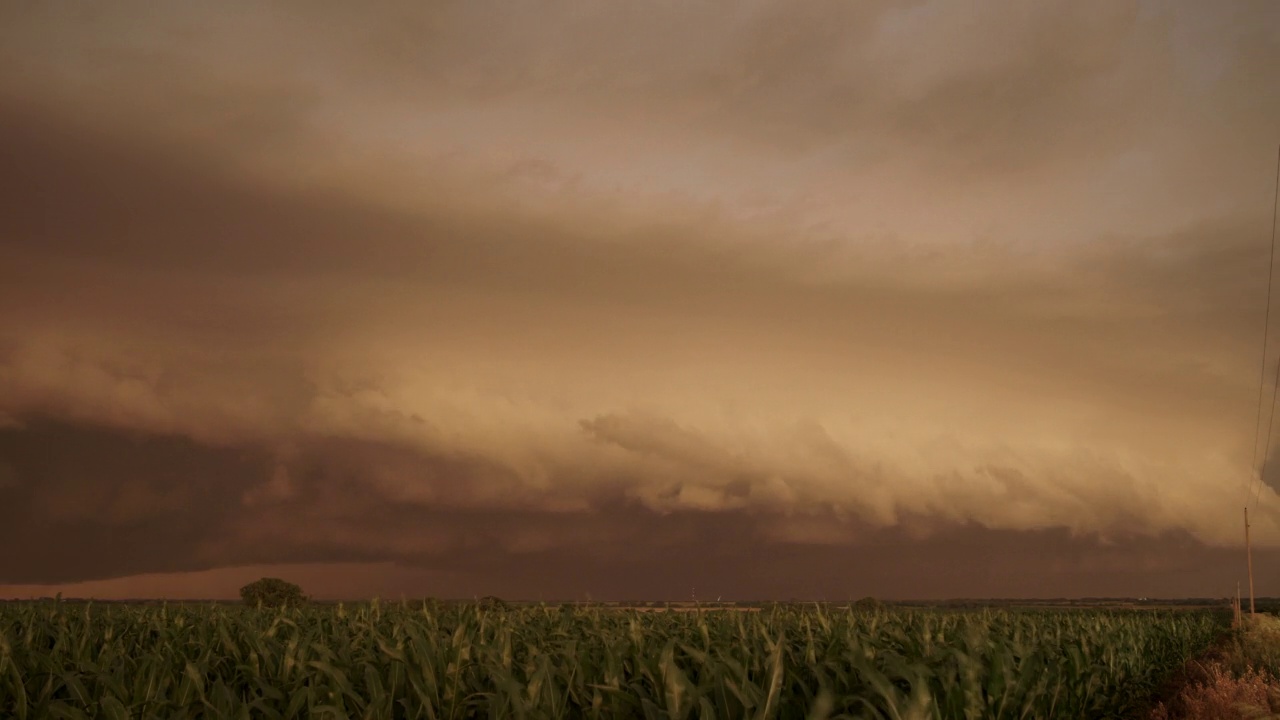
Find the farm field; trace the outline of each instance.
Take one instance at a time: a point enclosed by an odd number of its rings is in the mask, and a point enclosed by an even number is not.
[[[939,612],[914,609],[857,610],[806,606],[771,607],[758,612],[645,612],[552,606],[507,608],[413,604],[307,607],[272,611],[225,605],[134,606],[37,602],[0,604],[0,716],[8,718],[538,718],[547,717],[740,718],[928,718],[1127,717],[1144,708],[1163,680],[1228,630],[1225,614],[1201,610],[992,610]]]

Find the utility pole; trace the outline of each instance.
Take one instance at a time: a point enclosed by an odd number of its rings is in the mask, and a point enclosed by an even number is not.
[[[1247,505],[1244,509],[1246,548],[1248,568],[1249,593],[1250,601],[1250,613],[1251,619],[1255,614],[1254,586],[1252,569],[1251,548],[1248,515]]]
[[[1237,591],[1233,607],[1233,627],[1236,628],[1240,627],[1241,623],[1240,591],[1240,583],[1237,581]]]

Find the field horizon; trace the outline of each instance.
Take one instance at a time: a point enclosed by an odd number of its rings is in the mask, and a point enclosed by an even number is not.
[[[1230,603],[1231,597],[1179,597],[1157,598],[1133,597],[1030,597],[921,599],[915,598],[888,598],[872,596],[834,600],[793,598],[696,600],[638,599],[600,599],[564,598],[556,599],[506,598],[490,595],[471,597],[395,596],[370,595],[338,598],[310,598],[309,603],[315,605],[377,602],[391,604],[433,602],[453,605],[495,600],[517,606],[565,605],[629,607],[646,605],[720,607],[774,605],[816,605],[840,607],[868,599],[890,606],[910,608],[947,607],[1069,606],[1082,608],[1120,606],[1161,607],[1165,606],[1214,607]],[[184,603],[242,604],[242,599],[226,597],[184,598],[149,597],[121,598],[103,598],[88,596],[54,596],[33,597],[0,597],[0,603],[19,603],[40,602],[133,604]],[[1280,608],[1280,597],[1255,597],[1255,604],[1262,613],[1262,606]],[[1247,608],[1249,598],[1244,598],[1241,603]]]

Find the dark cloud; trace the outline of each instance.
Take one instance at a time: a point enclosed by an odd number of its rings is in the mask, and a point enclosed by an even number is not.
[[[320,192],[274,192],[242,178],[231,177],[208,161],[169,153],[135,138],[128,138],[11,101],[0,106],[1,153],[6,167],[0,181],[4,195],[3,230],[9,239],[5,254],[30,255],[101,269],[180,273],[184,280],[277,277],[294,273],[322,273],[342,269],[383,271],[402,263],[421,265],[430,258],[426,248],[412,248],[408,242],[415,228],[402,218]],[[350,243],[354,237],[368,237],[364,252],[353,252]]]
[[[6,554],[0,574],[4,582],[65,582],[153,572],[199,569],[217,566],[211,559],[197,557],[199,547],[238,511],[235,492],[251,485],[265,470],[269,459],[253,449],[204,447],[186,438],[75,424],[28,416],[20,427],[0,429],[0,463],[7,468],[2,507],[3,544],[23,551]]]
[[[157,572],[184,572],[259,564],[316,563],[320,596],[360,594],[338,575],[324,576],[326,563],[389,563],[430,573],[434,584],[400,586],[409,595],[499,594],[526,598],[683,598],[695,587],[699,597],[844,599],[869,594],[896,597],[997,596],[1078,596],[1082,585],[1099,594],[1138,595],[1224,594],[1230,592],[1232,554],[1210,549],[1183,533],[1128,537],[1104,544],[1058,530],[1023,532],[988,530],[974,525],[939,525],[929,537],[842,520],[858,535],[852,543],[776,542],[757,513],[686,511],[660,514],[625,502],[567,514],[487,507],[458,509],[425,497],[409,501],[372,488],[363,475],[384,468],[393,449],[322,444],[292,453],[296,494],[265,505],[245,504],[245,493],[271,476],[272,454],[260,448],[206,448],[181,438],[150,436],[30,418],[25,429],[0,431],[0,456],[15,481],[5,486],[5,543],[28,551],[6,554],[0,578],[11,585],[81,581]],[[449,471],[453,483],[465,483],[469,470],[456,465],[445,468],[422,456],[426,471]],[[229,597],[236,587],[228,582],[208,592]]]
[[[355,14],[340,4],[204,9],[6,8],[0,42],[0,298],[0,484],[10,541],[46,548],[0,565],[0,583],[57,582],[286,563],[360,563],[369,582],[446,583],[449,593],[683,596],[687,584],[741,596],[1158,593],[1222,593],[1249,480],[1271,198],[1245,191],[1269,182],[1276,90],[1261,80],[1279,53],[1266,2],[1214,13],[1190,4],[992,4],[972,18],[940,3],[804,3],[792,5],[703,3],[637,13],[617,8],[509,8],[483,3],[388,6]],[[1256,511],[1255,542],[1269,548],[1280,535],[1270,470]]]
[[[462,210],[418,217],[287,193],[63,130],[72,142],[25,143],[10,176],[64,166],[69,176],[49,181],[72,206],[102,204],[129,226],[118,243],[102,239],[99,218],[59,228],[59,217],[36,202],[48,189],[14,205],[16,258],[27,263],[5,294],[23,313],[6,318],[8,414],[37,411],[159,432],[280,445],[307,434],[404,444],[481,467],[495,497],[554,496],[540,472],[579,478],[561,489],[578,503],[612,492],[659,507],[737,508],[760,499],[838,504],[892,523],[897,505],[923,488],[877,489],[904,459],[880,456],[878,414],[933,415],[934,432],[957,442],[959,426],[1027,429],[1019,417],[1099,440],[1125,420],[1062,426],[1073,414],[1161,414],[1160,433],[1204,435],[1207,417],[1233,428],[1231,414],[1247,397],[1227,379],[1243,368],[1265,289],[1255,264],[1264,257],[1241,222],[1213,222],[1162,238],[1117,239],[1045,263],[997,245],[928,255],[801,245],[790,249],[733,236],[733,223],[681,217],[661,230],[640,226],[626,240],[602,242],[570,216],[530,220],[510,210],[479,219]],[[768,419],[763,443],[687,405],[700,394],[752,410],[783,406],[789,420]],[[833,415],[835,395],[866,398],[848,417],[864,424],[863,435],[836,435],[817,418]],[[611,390],[618,383],[641,383],[662,397],[639,415],[618,405],[639,399]],[[78,269],[95,277],[99,294],[68,298],[58,277]],[[181,212],[133,212],[128,209],[170,190]],[[576,418],[531,395],[539,386],[588,410]],[[15,137],[59,137],[56,123],[24,121]],[[401,485],[426,487],[439,472],[403,470]],[[885,406],[883,383],[899,383],[910,377]],[[243,239],[263,221],[269,241]],[[836,274],[814,279],[811,271],[824,265]],[[188,187],[202,204],[183,207]],[[557,368],[579,368],[569,384]],[[931,466],[921,482],[950,469]],[[965,382],[985,389],[970,398]],[[536,423],[551,435],[536,440]]]

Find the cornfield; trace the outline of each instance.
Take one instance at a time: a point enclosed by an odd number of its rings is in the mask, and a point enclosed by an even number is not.
[[[236,606],[103,606],[42,603],[0,604],[0,717],[13,718],[426,718],[434,720],[469,718],[967,718],[1122,717],[1134,711],[1168,674],[1226,630],[1216,613],[1135,611],[948,612],[781,607],[758,613],[726,611],[646,612],[544,606],[494,610],[474,606],[380,605],[376,602],[352,607],[309,607],[272,611]]]

